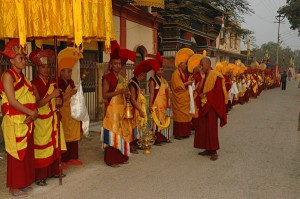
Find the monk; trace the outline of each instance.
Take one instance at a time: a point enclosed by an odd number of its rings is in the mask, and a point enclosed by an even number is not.
[[[138,142],[137,142],[141,135],[143,129],[146,128],[147,122],[148,121],[146,109],[146,103],[147,105],[146,99],[142,90],[141,91],[140,83],[146,76],[146,75],[149,71],[153,69],[153,65],[151,64],[152,60],[144,60],[135,66],[133,73],[135,75],[131,79],[128,87],[129,87],[130,92],[131,96],[130,97],[130,101],[133,107],[132,114],[133,112],[133,122],[132,126],[134,127],[132,133],[132,137],[130,145],[130,149],[131,153],[138,154],[138,153],[137,149],[141,149],[138,144]]]
[[[256,75],[254,71],[253,70],[251,75],[250,73],[251,86],[250,95],[250,97],[255,98],[257,98],[258,92],[258,85]]]
[[[38,75],[32,82],[36,98],[39,115],[34,123],[35,127],[34,133],[35,165],[35,176],[36,184],[40,186],[46,186],[47,184],[46,179],[52,177],[59,177],[59,163],[58,158],[60,154],[58,146],[58,132],[57,125],[58,121],[57,108],[62,105],[62,99],[60,98],[61,90],[56,88],[56,84],[54,80],[49,78],[50,70],[50,65],[54,64],[55,56],[55,52],[52,50],[46,49],[48,50],[36,50],[32,51],[29,57],[30,61],[37,67]],[[66,151],[64,135],[62,125],[60,128],[60,136],[61,150]]]
[[[82,135],[82,131],[81,122],[76,120],[71,117],[71,113],[70,100],[73,95],[76,94],[77,90],[75,87],[74,81],[72,79],[72,69],[78,60],[83,57],[81,53],[75,48],[68,47],[61,51],[58,55],[58,74],[60,74],[59,84],[59,88],[61,89],[63,96],[63,104],[60,110],[61,116],[62,114],[62,119],[61,119],[64,132],[64,135],[66,142],[67,151],[62,154],[62,169],[68,169],[68,164],[77,166],[83,164],[79,159],[78,147],[78,143]]]
[[[103,97],[106,101],[105,106],[105,114],[103,122],[103,127],[101,130],[101,134],[102,148],[104,151],[104,162],[109,166],[114,167],[118,167],[122,164],[127,164],[129,159],[130,153],[130,147],[131,135],[132,131],[130,118],[125,118],[126,103],[130,96],[129,88],[128,90],[127,86],[126,77],[123,77],[122,72],[122,66],[124,66],[129,58],[131,61],[135,61],[135,53],[126,49],[120,49],[119,45],[116,41],[112,41],[111,44],[112,53],[110,55],[109,69],[109,73],[103,76],[102,83],[103,88],[102,93]]]
[[[189,95],[188,85],[191,85],[193,83],[193,79],[189,79],[189,75],[187,69],[187,60],[195,53],[191,49],[183,48],[178,51],[175,57],[175,66],[177,69],[173,72],[171,80],[172,98],[173,125],[173,134],[175,139],[180,140],[184,139],[189,137],[191,133],[191,125],[192,115],[190,112],[190,93]]]
[[[6,184],[9,189],[9,191],[13,196],[20,197],[28,197],[28,191],[32,190],[32,187],[28,187],[35,181],[34,154],[34,142],[33,133],[34,127],[33,122],[38,116],[38,112],[36,108],[36,100],[31,82],[25,77],[22,71],[26,67],[25,56],[26,56],[22,48],[20,48],[18,39],[13,39],[7,43],[4,51],[0,53],[10,60],[11,68],[3,72],[0,85],[0,89],[2,100],[2,112],[3,116],[2,127],[7,155],[7,182]]]
[[[170,105],[170,88],[167,81],[163,78],[163,62],[162,58],[158,52],[156,57],[153,61],[153,68],[155,75],[149,78],[149,89],[150,93],[149,104],[149,110],[152,116],[151,126],[155,133],[156,139],[154,144],[159,146],[163,143],[167,142],[170,143],[170,117],[169,113]]]
[[[191,74],[190,78],[194,79],[194,84],[195,86],[193,96],[194,100],[194,104],[195,112],[196,113],[192,114],[191,128],[196,131],[198,127],[199,121],[198,123],[199,111],[198,112],[200,103],[196,103],[199,101],[199,95],[197,91],[198,90],[203,86],[204,79],[202,78],[201,77],[200,62],[203,57],[205,57],[206,52],[204,52],[203,55],[199,54],[195,54],[190,57],[188,61],[188,70],[192,75]]]
[[[226,104],[227,100],[227,93],[225,83],[225,79],[221,73],[213,70],[211,70],[211,62],[209,58],[205,57],[200,61],[200,66],[205,75],[203,90],[200,90],[200,98],[199,119],[199,126],[198,131],[195,132],[194,143],[194,148],[205,149],[205,150],[199,153],[199,155],[210,156],[210,160],[214,161],[218,159],[217,149],[219,151],[218,126],[218,117],[220,120],[220,126],[223,127],[227,122]]]

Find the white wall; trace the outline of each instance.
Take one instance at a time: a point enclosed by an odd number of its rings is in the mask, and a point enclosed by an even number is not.
[[[127,27],[127,38],[126,44],[127,42],[127,48],[131,50],[135,49],[139,46],[144,46],[149,54],[154,54],[153,43],[154,42],[153,35],[153,29],[136,23],[131,21],[127,21],[126,27]]]

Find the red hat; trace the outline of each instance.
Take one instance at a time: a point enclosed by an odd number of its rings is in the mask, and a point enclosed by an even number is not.
[[[134,75],[137,76],[141,74],[142,73],[146,73],[153,69],[156,73],[159,69],[160,67],[160,64],[158,60],[154,59],[149,59],[147,60],[142,61],[138,64],[137,64],[133,72]]]
[[[121,61],[122,66],[125,65],[128,60],[135,62],[136,60],[135,52],[132,51],[127,49],[121,49],[117,41],[115,40],[113,41],[111,41],[111,48],[110,61],[109,61],[110,63],[112,59],[120,59]],[[110,68],[110,64],[109,63],[108,69]]]
[[[19,43],[19,39],[14,39],[10,40],[7,44],[6,42],[5,50],[4,51],[0,51],[0,55],[1,54],[10,59],[14,58],[17,54],[25,54],[25,53],[22,48]]]
[[[132,51],[127,49],[120,49],[119,52],[119,54],[121,61],[122,66],[125,65],[128,60],[131,60],[133,62],[137,61],[136,60],[135,52]]]
[[[119,53],[120,47],[116,40],[113,41],[112,40],[110,44],[111,48],[110,61],[109,61],[110,63],[112,59],[120,59],[120,57]]]
[[[161,68],[163,64],[163,59],[159,52],[157,52],[156,56],[156,60],[159,62],[160,66]]]
[[[52,50],[48,49],[44,50],[38,49],[33,51],[32,51],[29,56],[29,60],[37,66],[43,65],[47,65],[52,64],[55,62],[55,52]]]

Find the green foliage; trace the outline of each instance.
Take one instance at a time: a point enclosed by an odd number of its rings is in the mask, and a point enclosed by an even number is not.
[[[268,51],[268,55],[270,56],[270,61],[272,65],[275,65],[276,64],[277,54],[277,43],[271,42],[267,42],[269,43],[262,44],[260,48],[257,48],[253,49],[253,53],[255,58],[258,62],[262,61],[265,55],[266,51]],[[279,46],[279,55],[278,62],[280,67],[289,67],[290,65],[290,58],[293,56],[295,59],[295,65],[297,69],[297,66],[300,70],[300,50],[298,50],[292,51],[290,47],[282,48],[284,47]]]
[[[246,44],[248,39],[250,39],[252,44],[253,43],[255,42],[255,38],[253,34],[254,32],[250,30],[241,28],[237,28],[236,26],[231,26],[229,21],[236,22],[234,23],[240,24],[244,22],[245,22],[244,17],[246,15],[250,15],[255,13],[253,9],[251,9],[248,0],[204,0],[206,3],[210,3],[222,10],[226,13],[225,18],[225,25],[226,27],[230,26],[234,29],[234,33],[235,32],[241,36],[242,40],[243,43]],[[226,23],[226,21],[229,22],[229,23]]]
[[[298,30],[299,35],[300,33],[300,0],[287,0],[287,4],[279,9],[278,12],[280,14],[281,14],[285,15],[291,25],[291,27],[290,28],[294,30]]]
[[[254,10],[251,9],[248,0],[207,0],[207,2],[211,3],[229,14],[228,16],[230,20],[240,23],[245,22],[243,16],[249,14],[254,14]]]

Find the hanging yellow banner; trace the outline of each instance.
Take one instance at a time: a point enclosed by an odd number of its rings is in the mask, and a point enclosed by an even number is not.
[[[0,0],[0,13],[6,13],[0,15],[0,38],[19,38],[21,46],[24,46],[27,38],[32,39],[49,39],[56,36],[60,39],[73,39],[76,46],[80,46],[84,40],[93,39],[100,41],[105,41],[105,47],[109,49],[110,41],[115,39],[115,35],[113,23],[112,6],[112,0]]]

